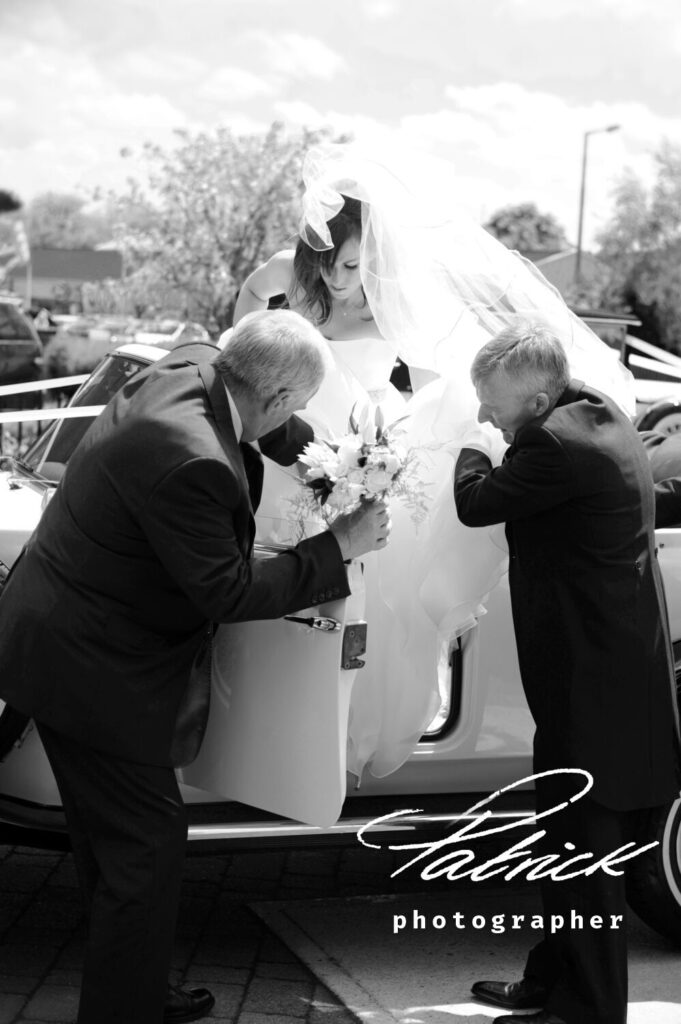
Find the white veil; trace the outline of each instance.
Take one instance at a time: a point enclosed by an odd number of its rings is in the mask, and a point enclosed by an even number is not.
[[[311,148],[302,169],[305,187],[300,235],[311,247],[319,250],[332,247],[327,221],[341,209],[345,195],[362,201],[361,277],[369,305],[382,335],[398,343],[400,357],[410,366],[431,369],[446,377],[467,376],[474,352],[516,316],[539,317],[550,326],[567,351],[573,375],[611,396],[627,413],[635,412],[631,378],[615,353],[570,311],[559,293],[528,260],[506,248],[456,205],[456,174],[450,165],[389,143],[375,148],[362,143],[327,144]]]
[[[431,457],[425,486],[431,499],[428,519],[418,530],[399,503],[393,503],[393,536],[380,565],[378,584],[399,625],[385,655],[414,668],[402,691],[388,680],[384,693],[360,687],[353,688],[351,734],[356,749],[348,763],[359,776],[365,762],[371,761],[371,773],[380,777],[397,768],[411,752],[432,718],[432,695],[437,692],[437,657],[484,614],[484,601],[505,570],[507,552],[503,525],[472,530],[462,525],[456,516],[452,491],[453,461],[477,416],[478,403],[470,378],[470,366],[477,349],[519,315],[546,322],[566,348],[573,376],[605,392],[630,414],[635,408],[631,378],[613,351],[570,311],[560,295],[529,262],[506,248],[456,206],[456,172],[446,164],[382,142],[378,148],[356,143],[319,145],[308,151],[303,170],[305,186],[300,235],[316,251],[333,247],[327,222],[342,209],[344,195],[362,201],[360,273],[368,303],[383,338],[397,344],[398,354],[410,366],[436,371],[440,378],[417,391],[407,405],[410,443]],[[493,461],[500,462],[505,446],[500,433],[489,427]],[[406,674],[397,663],[385,672],[396,680]]]

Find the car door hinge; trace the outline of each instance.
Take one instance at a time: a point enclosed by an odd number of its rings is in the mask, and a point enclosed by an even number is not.
[[[344,628],[341,658],[341,667],[345,670],[352,670],[364,667],[364,663],[359,656],[366,653],[367,623],[363,621],[348,623]]]

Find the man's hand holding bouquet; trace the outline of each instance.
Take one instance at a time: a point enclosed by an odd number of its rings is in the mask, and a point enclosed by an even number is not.
[[[404,432],[402,425],[405,417],[386,427],[380,407],[364,407],[357,417],[355,406],[350,417],[348,433],[338,438],[316,441],[307,445],[299,461],[305,468],[302,482],[304,490],[295,504],[303,532],[305,519],[312,513],[318,515],[330,527],[342,516],[351,515],[369,503],[397,497],[409,508],[414,522],[419,523],[425,518],[427,506],[418,472],[419,461],[416,451],[406,446],[402,440]]]

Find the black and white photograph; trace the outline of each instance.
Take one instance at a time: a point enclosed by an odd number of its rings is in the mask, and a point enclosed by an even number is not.
[[[0,1024],[681,1024],[681,10],[670,0],[350,0],[335,4],[298,0],[2,0],[0,7],[0,688]]]

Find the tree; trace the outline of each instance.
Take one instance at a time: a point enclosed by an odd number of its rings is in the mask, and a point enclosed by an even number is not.
[[[495,237],[510,249],[526,252],[557,252],[566,248],[567,242],[564,229],[552,214],[540,212],[534,203],[525,203],[505,207],[496,212],[484,226]]]
[[[115,238],[123,252],[127,275],[120,288],[130,296],[129,312],[135,304],[133,297],[143,292],[147,302],[159,309],[169,291],[174,297],[174,312],[222,330],[230,324],[239,286],[253,269],[278,248],[293,244],[299,210],[302,159],[311,144],[329,136],[329,132],[305,130],[295,136],[285,133],[283,126],[275,122],[265,135],[236,135],[224,127],[212,133],[177,132],[179,147],[169,151],[148,143],[144,149],[150,168],[148,186],[132,181],[126,194],[111,197],[116,219]]]
[[[92,248],[111,239],[111,226],[105,213],[100,210],[87,210],[87,199],[72,194],[48,192],[38,196],[29,204],[27,220],[31,243],[34,247],[76,249],[74,248]]]
[[[657,175],[653,186],[648,189],[631,171],[625,174],[616,187],[613,216],[598,236],[599,256],[610,268],[612,277],[611,292],[625,302],[642,322],[642,335],[648,340],[670,350],[681,352],[681,147],[664,142],[656,156]]]

